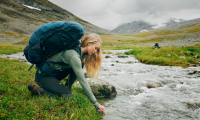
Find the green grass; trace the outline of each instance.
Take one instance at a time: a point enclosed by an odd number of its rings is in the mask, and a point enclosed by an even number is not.
[[[102,49],[109,50],[118,50],[131,49],[133,47],[131,46],[102,46]]]
[[[4,44],[0,44],[0,54],[10,54],[14,53],[21,52],[24,50],[24,46],[19,46]]]
[[[95,109],[93,105],[86,96],[81,88],[72,87],[72,92],[73,96],[67,99],[61,98],[55,98],[47,96],[32,96],[30,92],[28,91],[27,87],[29,83],[34,83],[35,68],[30,70],[32,71],[28,71],[30,65],[20,62],[17,60],[12,60],[0,58],[0,104],[0,119],[45,119],[61,120],[59,119],[66,120],[71,120],[69,119],[75,120],[79,119],[80,120],[98,120],[103,118],[98,114],[97,114]],[[12,46],[8,45],[8,46],[4,45],[3,47],[7,47],[3,50],[5,51],[0,51],[0,54],[10,54],[14,52],[22,51],[22,47],[21,49],[20,46]],[[7,49],[12,49],[11,51],[7,51]],[[66,82],[65,78],[62,82]]]
[[[100,35],[100,36],[102,40],[102,49],[105,50],[114,50],[129,49],[133,49],[130,51],[125,53],[125,54],[130,55],[130,54],[135,55],[137,59],[139,59],[142,63],[149,64],[157,65],[174,66],[180,66],[187,67],[189,63],[190,64],[196,64],[199,59],[193,57],[196,55],[200,56],[200,44],[199,44],[192,46],[184,46],[184,48],[176,48],[172,46],[168,47],[163,47],[159,49],[152,49],[150,46],[148,47],[135,46],[139,43],[161,42],[165,40],[166,41],[172,41],[184,39],[197,39],[199,38],[200,30],[200,24],[195,24],[197,25],[190,26],[186,26],[182,28],[180,26],[179,28],[167,29],[155,30],[147,32],[137,33],[132,34],[116,35]]]
[[[158,49],[154,49],[150,47],[132,47],[132,50],[125,52],[125,54],[130,55],[135,55],[135,57],[143,63],[148,64],[158,65],[165,66],[178,66],[187,67],[189,63],[190,64],[196,64],[198,60],[198,58],[195,58],[192,56],[196,55],[200,56],[200,44],[195,45],[197,46],[187,46],[183,48],[164,47],[162,47]]]

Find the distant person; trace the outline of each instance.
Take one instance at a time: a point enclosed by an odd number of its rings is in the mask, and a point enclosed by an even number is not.
[[[28,86],[29,92],[30,90],[33,95],[42,95],[47,94],[47,95],[55,97],[56,96],[68,98],[68,97],[72,96],[71,89],[72,86],[77,77],[84,91],[90,100],[95,106],[97,109],[98,107],[103,114],[104,112],[104,107],[97,102],[95,97],[92,92],[90,87],[84,75],[83,69],[83,65],[86,69],[88,77],[93,77],[98,76],[101,67],[102,55],[100,47],[101,47],[101,40],[98,34],[93,33],[84,37],[82,41],[80,43],[79,49],[81,54],[78,53],[77,50],[73,49],[65,50],[57,53],[49,57],[48,57],[46,61],[50,62],[52,62],[48,65],[57,71],[51,74],[47,75],[38,67],[35,76],[35,80],[38,85],[38,86],[35,85],[31,83]],[[65,85],[60,82],[63,79],[68,76],[69,74],[68,80],[65,84]],[[64,64],[59,64],[55,62],[61,62]],[[77,33],[79,37],[81,35]],[[82,34],[81,37],[83,36]]]
[[[151,48],[155,49],[160,48],[159,44],[158,43],[154,43],[156,44]]]

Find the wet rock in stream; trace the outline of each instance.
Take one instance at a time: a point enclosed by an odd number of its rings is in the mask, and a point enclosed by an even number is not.
[[[87,78],[89,79],[87,80],[93,93],[96,98],[109,98],[116,97],[117,93],[116,88],[114,86],[107,82],[103,80],[97,79],[99,80],[91,79]],[[80,83],[78,82],[77,82],[73,85],[76,86],[81,87]]]
[[[113,62],[119,63],[119,61],[110,61]]]
[[[105,56],[105,58],[112,58],[109,56]]]
[[[144,92],[144,90],[142,89],[130,89],[125,91],[124,90],[124,95],[137,95]]]
[[[127,61],[126,64],[134,64],[136,62],[134,61]]]
[[[120,58],[128,58],[128,56],[126,55],[120,55],[116,57]]]
[[[198,67],[198,65],[196,64],[189,64],[188,67]]]
[[[161,87],[161,84],[157,82],[150,82],[147,84],[147,88],[154,88]]]
[[[199,74],[200,74],[200,71],[195,71],[188,73],[188,75]]]
[[[192,110],[199,109],[200,107],[200,103],[187,103],[186,102],[188,109],[194,109]]]

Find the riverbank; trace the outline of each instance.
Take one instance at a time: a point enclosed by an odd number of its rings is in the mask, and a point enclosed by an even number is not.
[[[189,117],[198,118],[198,113],[199,103],[194,101],[189,101],[190,97],[195,100],[200,98],[195,98],[199,93],[199,89],[196,89],[199,84],[198,77],[199,79],[199,74],[193,72],[196,71],[200,72],[194,68],[190,69],[183,69],[179,67],[162,66],[141,64],[132,54],[131,56],[123,55],[128,50],[123,50],[121,55],[117,53],[120,51],[106,51],[105,49],[103,57],[101,73],[100,78],[111,83],[116,87],[118,94],[115,99],[102,99],[98,101],[105,106],[106,114],[103,119],[108,120],[113,119],[120,120],[124,118],[129,119],[134,118],[141,119],[165,117],[173,118],[172,114],[178,110],[183,111],[187,111]],[[31,95],[26,86],[33,81],[35,71],[33,68],[30,72],[26,72],[30,66],[16,60],[0,59],[0,66],[1,72],[0,85],[3,86],[0,90],[0,99],[3,103],[1,107],[1,118],[7,118],[16,119],[20,118],[25,119],[27,118],[44,119],[102,119],[98,117],[93,106],[84,94],[83,90],[73,87],[72,92],[74,96],[66,101],[67,100],[61,99],[50,98],[47,96],[43,96],[39,97]],[[11,51],[0,52],[6,54],[14,52],[20,52],[24,50],[19,46],[12,46],[4,46],[4,49],[10,49]],[[151,53],[156,50],[159,52],[164,49],[153,49],[150,47],[141,46],[137,52],[145,53],[145,51],[149,51]],[[155,84],[159,83],[160,87],[151,89],[147,87],[147,84],[154,82]],[[189,118],[181,112],[178,112],[176,118]],[[167,99],[161,99],[166,98],[166,94],[173,99],[173,104]],[[187,95],[190,95],[189,99],[182,100],[185,95],[187,90]],[[172,104],[174,105],[181,106],[181,108],[172,107]],[[189,90],[196,94],[191,96]],[[140,113],[140,108],[141,110],[146,114]],[[178,92],[179,97],[175,98]],[[195,113],[191,115],[193,109]],[[161,110],[157,107],[162,106]],[[167,108],[163,107],[163,103]],[[165,114],[166,110],[169,114]],[[173,49],[171,52],[177,50]],[[192,82],[196,85],[190,84]],[[180,100],[184,102],[179,103]],[[166,53],[165,51],[160,53]],[[191,75],[188,73],[194,73]],[[150,95],[151,99],[148,99]],[[190,89],[194,87],[195,89]],[[163,95],[159,97],[158,95]],[[155,101],[157,101],[155,105]],[[187,108],[183,107],[187,106]]]
[[[105,106],[106,114],[103,120],[168,120],[199,120],[200,104],[199,100],[200,98],[200,67],[192,67],[184,68],[176,66],[164,66],[145,64],[142,63],[132,55],[122,55],[126,51],[121,51],[122,54],[119,54],[120,50],[105,50],[103,56],[100,78],[106,81],[115,86],[118,94],[115,99],[102,99],[98,102]]]
[[[101,120],[102,118],[96,111],[93,105],[86,96],[81,88],[72,87],[72,92],[73,96],[68,99],[60,98],[62,99],[45,96],[32,96],[27,87],[29,83],[34,83],[34,79],[35,69],[31,69],[29,72],[30,65],[23,63],[18,60],[11,60],[4,58],[0,58],[0,104],[0,119],[57,119],[61,119],[65,120],[72,119],[84,119]],[[23,51],[23,47],[21,46],[4,45],[6,44],[0,46],[0,54],[10,54]],[[67,78],[60,82],[65,82]]]
[[[128,52],[125,52],[125,54],[130,55],[135,55],[135,57],[143,63],[148,64],[166,66],[179,66],[186,67],[191,66],[191,64],[198,66],[200,65],[200,44],[196,44],[192,46],[176,47],[166,47],[154,48],[146,46],[136,47],[132,47],[132,50]]]

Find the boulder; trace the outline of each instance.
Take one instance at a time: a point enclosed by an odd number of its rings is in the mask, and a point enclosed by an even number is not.
[[[109,98],[116,97],[117,93],[116,88],[114,86],[107,82],[103,80],[98,79],[96,80],[88,78],[87,79],[87,80],[95,97],[98,98]],[[77,82],[73,84],[75,85],[73,86],[81,87],[80,83],[79,82]]]
[[[147,88],[154,88],[161,87],[161,84],[157,82],[150,82],[147,84]]]

